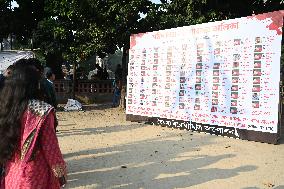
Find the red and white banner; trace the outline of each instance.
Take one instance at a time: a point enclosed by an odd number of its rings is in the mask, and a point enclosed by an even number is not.
[[[140,34],[132,35],[129,56],[126,114],[190,121],[198,123],[231,127],[273,133],[277,133],[279,93],[280,69],[281,43],[284,10],[270,13],[235,19],[208,23]]]

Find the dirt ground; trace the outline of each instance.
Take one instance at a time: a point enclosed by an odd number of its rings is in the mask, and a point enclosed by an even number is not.
[[[274,145],[214,136],[207,134],[174,129],[158,126],[148,125],[141,123],[127,122],[123,111],[105,106],[93,110],[77,112],[58,112],[59,124],[58,136],[63,155],[68,165],[68,185],[64,188],[79,188],[112,189],[116,188],[129,189],[170,189],[181,188],[204,189],[284,189],[284,141],[279,145]]]

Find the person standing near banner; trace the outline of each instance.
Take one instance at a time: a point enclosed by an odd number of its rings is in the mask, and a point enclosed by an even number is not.
[[[120,99],[122,86],[121,83],[121,81],[120,80],[116,81],[115,79],[113,86],[114,84],[114,89],[113,94],[114,92],[113,97],[112,106],[115,107],[119,106]]]
[[[56,109],[58,104],[57,102],[55,89],[54,87],[55,75],[50,68],[46,68],[45,71],[45,77],[42,81],[43,87],[44,85],[45,97],[45,101],[51,105]]]
[[[58,143],[54,128],[54,108],[50,105],[40,100],[41,99],[40,74],[34,66],[29,65],[17,64],[11,76],[5,80],[3,88],[0,93],[0,165],[2,165],[0,189],[16,189],[20,188],[33,189],[37,188],[46,189],[58,189],[66,184],[66,165],[63,159]]]
[[[114,89],[113,93],[113,97],[112,106],[115,107],[119,106],[120,99],[122,86],[122,69],[120,64],[118,64],[116,69],[115,72],[115,79],[113,83]]]
[[[57,103],[55,87],[54,86],[55,76],[50,67],[49,69],[48,67],[44,69],[44,76],[41,80],[41,84],[43,89],[43,101],[44,101],[49,104],[53,106],[55,110],[55,129],[57,128],[58,124],[58,120],[56,115],[56,111],[58,103]]]

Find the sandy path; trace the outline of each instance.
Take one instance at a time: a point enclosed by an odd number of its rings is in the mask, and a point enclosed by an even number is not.
[[[156,126],[147,125],[140,123],[125,122],[125,114],[117,109],[103,109],[83,112],[58,112],[60,125],[58,135],[61,148],[69,168],[68,188],[84,188],[107,189],[113,188],[132,189],[172,189],[177,188],[220,189],[256,189],[271,188],[284,189],[284,145],[272,145],[226,138]]]

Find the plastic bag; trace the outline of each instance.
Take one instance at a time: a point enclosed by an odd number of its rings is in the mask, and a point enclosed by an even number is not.
[[[76,100],[72,99],[68,99],[68,101],[64,108],[65,111],[78,111],[82,110],[82,104]]]

